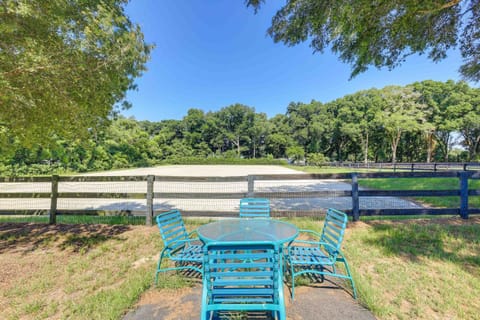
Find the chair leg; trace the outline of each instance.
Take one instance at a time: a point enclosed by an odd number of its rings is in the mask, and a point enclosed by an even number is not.
[[[163,249],[159,258],[158,265],[157,263],[157,268],[155,278],[155,286],[159,285],[158,284],[158,275],[161,271],[161,265],[164,255],[164,251]]]
[[[292,283],[291,292],[291,296],[293,302],[294,299],[294,292],[295,280],[294,265],[291,263],[290,262],[291,272]]]
[[[347,275],[350,280],[353,292],[353,295],[354,299],[357,299],[357,294],[356,289],[353,278],[350,271],[349,266],[346,259],[343,256],[341,260],[344,262],[342,263],[344,263]]]

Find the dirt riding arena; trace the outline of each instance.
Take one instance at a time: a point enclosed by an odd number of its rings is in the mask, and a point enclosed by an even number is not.
[[[337,191],[352,190],[349,183],[337,180],[287,180],[255,181],[255,192],[288,192],[327,191],[329,196],[320,198],[280,198],[272,197],[271,202],[272,210],[286,210],[293,211],[318,210],[332,207],[342,210],[350,209],[352,204],[351,197],[335,195]],[[145,176],[149,175],[162,176],[203,177],[233,177],[253,175],[288,174],[302,174],[304,173],[280,166],[255,165],[173,165],[148,168],[142,168],[85,174],[84,176]],[[184,181],[172,182],[156,181],[154,185],[154,193],[248,193],[248,181],[230,182],[192,182]],[[57,205],[57,209],[90,210],[127,210],[133,212],[146,212],[146,199],[108,199],[102,198],[88,199],[60,198]],[[187,211],[207,211],[232,212],[237,210],[239,199],[214,199],[210,198],[200,199],[192,199],[182,198],[172,198],[154,199],[154,209],[160,211],[174,208]],[[58,192],[127,193],[146,193],[148,187],[144,181],[128,182],[60,182]],[[368,197],[360,200],[360,208],[380,209],[385,208],[419,208],[417,204],[407,200],[393,197]],[[51,207],[49,198],[19,199],[0,199],[0,209],[32,209],[47,210]],[[0,192],[50,192],[51,186],[49,182],[44,183],[0,183]]]

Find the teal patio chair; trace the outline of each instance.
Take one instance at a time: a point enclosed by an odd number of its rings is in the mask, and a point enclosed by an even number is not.
[[[254,218],[258,217],[263,218],[270,218],[270,200],[263,198],[244,198],[240,200],[239,212],[240,218]]]
[[[178,210],[173,210],[157,215],[156,220],[164,245],[164,247],[160,255],[156,271],[155,280],[156,285],[158,281],[158,273],[174,270],[182,270],[189,269],[202,273],[201,265],[203,260],[203,243],[197,238],[190,238],[197,231],[194,231],[189,234],[187,232],[181,215]],[[168,267],[162,268],[162,262],[164,258],[171,260],[175,263],[175,267]]]
[[[236,313],[242,313],[250,318],[253,312],[257,317],[259,312],[271,312],[274,319],[284,320],[286,318],[279,248],[272,243],[266,242],[208,242],[204,248],[204,268],[202,298],[201,320],[235,317]]]
[[[292,282],[291,292],[292,300],[294,299],[295,277],[304,274],[316,274],[321,275],[323,280],[325,275],[350,280],[353,292],[353,298],[357,297],[355,285],[346,259],[340,249],[348,219],[346,214],[338,210],[329,208],[327,211],[323,229],[321,234],[310,230],[300,230],[300,234],[304,233],[312,236],[318,238],[318,240],[295,240],[288,246],[287,263],[290,267],[291,278]],[[342,273],[338,272],[337,263],[343,263],[346,271]]]

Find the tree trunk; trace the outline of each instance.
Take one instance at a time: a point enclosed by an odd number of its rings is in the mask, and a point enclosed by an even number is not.
[[[434,144],[433,133],[429,132],[427,132],[426,140],[427,142],[427,163],[429,163],[432,161],[432,157],[434,146]]]
[[[392,152],[392,162],[393,164],[396,163],[396,153],[398,145],[400,140],[401,134],[401,132],[398,132],[396,136],[392,138],[392,148],[391,146]]]
[[[237,137],[237,155],[239,159],[240,157],[240,139],[241,138]]]
[[[367,131],[366,136],[365,142],[364,145],[365,143],[364,156],[364,163],[367,164],[368,164],[368,152],[369,136]]]

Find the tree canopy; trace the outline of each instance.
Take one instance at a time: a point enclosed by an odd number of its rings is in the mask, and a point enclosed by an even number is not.
[[[125,101],[126,91],[135,87],[134,81],[144,70],[151,46],[145,43],[140,27],[130,21],[123,9],[128,0],[55,0],[51,1],[35,0],[8,0],[0,2],[0,106],[0,130],[3,144],[17,141],[25,145],[32,145],[38,142],[54,141],[60,137],[68,138],[86,136],[89,130],[94,130],[105,121],[112,112],[119,108],[129,106]]]
[[[427,54],[432,61],[439,61],[446,57],[449,49],[459,47],[463,60],[459,70],[465,80],[480,81],[480,0],[428,0],[416,1],[394,0],[387,1],[353,0],[322,1],[314,0],[289,0],[272,18],[272,23],[267,32],[276,41],[292,46],[309,40],[314,52],[322,52],[329,47],[342,61],[352,65],[351,78],[373,66],[378,68],[385,67],[391,69],[401,64],[410,54]],[[246,4],[258,10],[265,0],[246,0]]]
[[[470,87],[467,83],[450,81],[442,82],[428,80],[405,86],[389,86],[379,89],[362,90],[327,103],[313,101],[309,103],[293,102],[288,105],[285,112],[268,119],[265,113],[257,113],[254,108],[241,104],[232,104],[212,113],[193,108],[180,120],[163,120],[159,122],[139,121],[118,116],[107,125],[90,132],[87,139],[57,139],[53,145],[38,144],[27,148],[15,142],[12,155],[0,152],[0,174],[41,174],[57,170],[79,171],[104,170],[140,166],[147,166],[163,163],[175,164],[200,163],[240,163],[246,159],[254,163],[269,163],[273,159],[286,158],[318,165],[330,161],[430,162],[480,160],[480,89]]]

